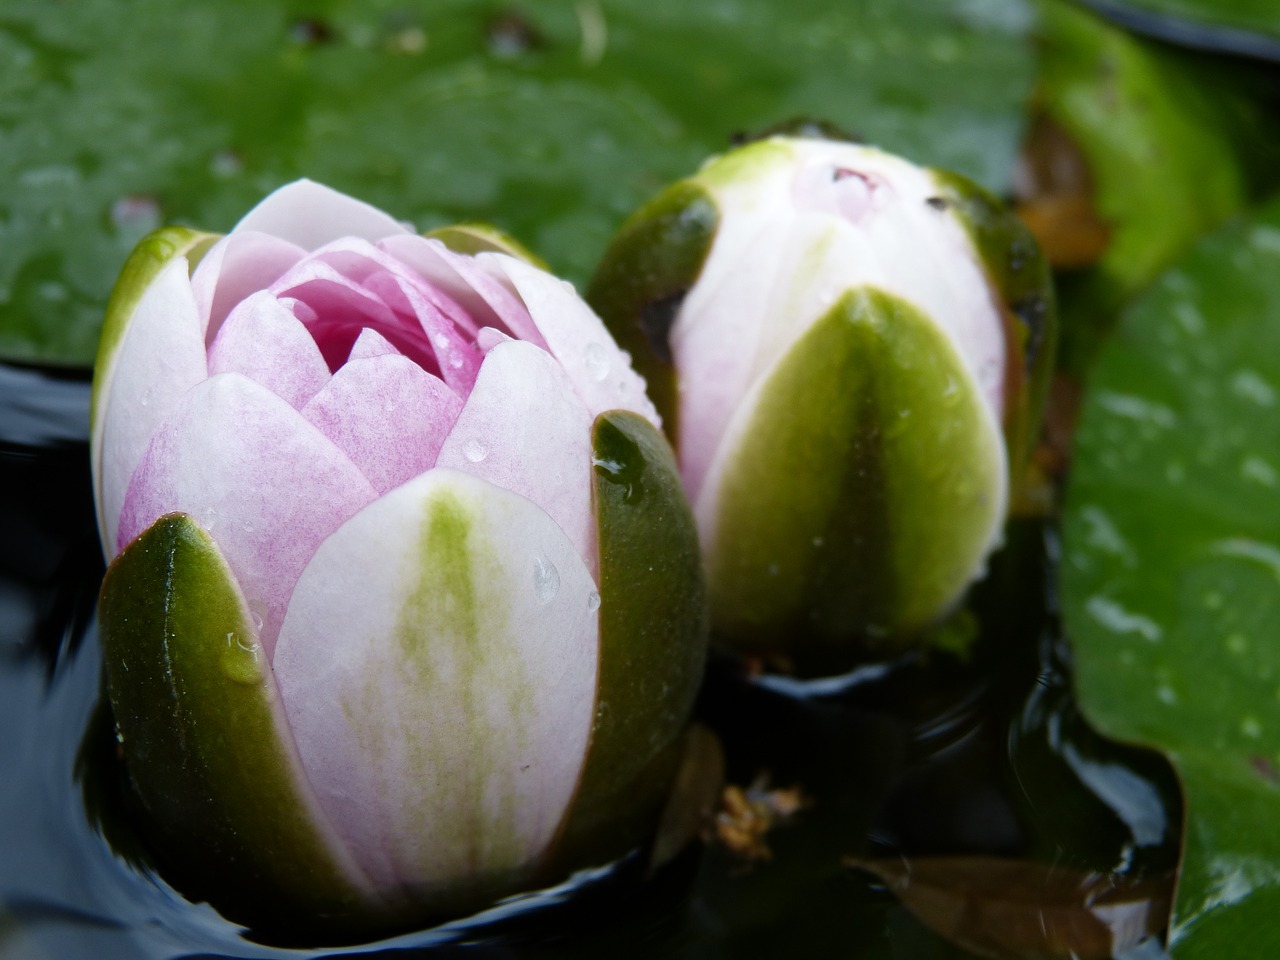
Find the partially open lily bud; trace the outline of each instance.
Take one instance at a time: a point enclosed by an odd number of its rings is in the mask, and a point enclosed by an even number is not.
[[[518,258],[488,250],[484,232],[467,228],[467,255],[413,233],[383,213],[311,182],[276,191],[225,237],[169,229],[144,240],[127,265],[110,303],[94,384],[92,454],[103,543],[110,563],[99,606],[107,683],[125,758],[158,857],[236,920],[273,926],[287,920],[365,928],[461,911],[615,858],[645,842],[661,811],[701,673],[705,644],[702,582],[693,521],[643,384],[599,321],[568,284]]]
[[[1037,430],[1055,339],[1048,271],[1027,231],[990,196],[959,176],[921,168],[876,149],[820,139],[774,137],[719,156],[645,205],[621,228],[599,266],[587,296],[645,375],[673,444],[694,509],[709,575],[714,637],[744,650],[785,657],[803,671],[827,672],[900,650],[956,605],[1000,542],[1011,494]]]

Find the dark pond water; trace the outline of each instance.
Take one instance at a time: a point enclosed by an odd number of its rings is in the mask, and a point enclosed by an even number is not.
[[[965,656],[941,654],[863,670],[838,682],[801,684],[781,678],[750,679],[728,660],[713,663],[698,709],[700,722],[719,738],[728,782],[798,789],[802,809],[763,838],[770,857],[751,861],[719,842],[695,843],[655,872],[641,855],[568,886],[507,902],[476,918],[374,944],[302,947],[260,942],[205,904],[190,903],[153,871],[130,826],[131,798],[117,757],[109,712],[101,702],[94,610],[102,563],[96,537],[87,456],[88,383],[85,377],[0,366],[0,959],[365,956],[588,957],[745,957],[960,958],[978,956],[1164,957],[1158,936],[1171,893],[1182,813],[1176,780],[1160,757],[1104,741],[1084,725],[1071,701],[1068,652],[1060,634],[1054,599],[1055,537],[1043,522],[1017,521],[967,614],[978,635]]]

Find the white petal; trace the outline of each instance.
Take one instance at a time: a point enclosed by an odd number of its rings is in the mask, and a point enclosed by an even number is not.
[[[513,285],[528,309],[551,354],[558,360],[593,417],[608,410],[625,409],[638,413],[660,427],[660,420],[646,393],[644,380],[631,368],[629,356],[618,348],[602,322],[576,292],[572,285],[518,259],[500,254],[486,253],[476,259],[500,269]]]
[[[225,319],[234,306],[255,292],[266,288],[301,259],[306,253],[301,247],[267,234],[249,231],[229,235],[218,241],[203,257],[192,275],[192,284],[203,326],[206,344],[211,342]]]
[[[339,238],[353,236],[373,242],[393,235],[410,233],[406,227],[385,213],[370,205],[318,183],[304,179],[281,187],[264,199],[237,224],[233,232],[253,230],[274,235],[308,250],[313,250]]]
[[[323,543],[297,584],[275,653],[274,668],[300,755],[320,802],[374,883],[428,891],[519,870],[537,860],[553,839],[575,788],[593,721],[598,639],[592,596],[595,586],[571,543],[547,516],[526,500],[454,471],[435,470],[395,489],[356,515]]]
[[[253,380],[283,399],[296,409],[301,409],[330,379],[329,369],[312,336],[291,310],[292,302],[279,300],[266,290],[251,295],[233,309],[208,350],[209,374],[239,373]]]
[[[117,545],[122,547],[163,514],[180,511],[189,514],[211,535],[233,570],[255,615],[263,619],[259,637],[270,656],[295,581],[321,541],[353,514],[376,497],[376,492],[340,449],[284,401],[252,381],[235,373],[208,378],[184,395],[151,442],[132,477],[121,514]]]
[[[117,553],[117,531],[129,481],[145,453],[154,432],[188,389],[208,377],[201,324],[188,276],[188,260],[180,257],[165,266],[142,296],[118,350],[109,387],[102,404],[102,426],[97,483],[99,530],[104,551],[109,559]]]
[[[532,500],[561,526],[581,556],[595,558],[595,519],[591,504],[592,453],[590,432],[592,419],[558,365],[545,351],[521,340],[497,344],[485,357],[473,390],[440,452],[437,464],[480,477]]]

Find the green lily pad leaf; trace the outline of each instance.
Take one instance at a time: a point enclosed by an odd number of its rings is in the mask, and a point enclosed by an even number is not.
[[[1166,40],[1223,52],[1280,60],[1280,10],[1272,0],[1235,0],[1225,3],[1220,0],[1084,0],[1099,12],[1131,28]]]
[[[1099,360],[1086,396],[1065,519],[1064,613],[1077,653],[1077,687],[1082,710],[1106,735],[1162,748],[1171,757],[1185,785],[1187,816],[1184,868],[1174,913],[1172,939],[1174,957],[1248,958],[1280,955],[1280,834],[1273,828],[1280,817],[1280,647],[1275,642],[1275,624],[1280,616],[1280,415],[1280,202],[1272,202],[1248,222],[1237,223],[1206,240],[1134,305]]]
[[[672,451],[661,434],[646,420],[625,410],[600,414],[593,427],[594,499],[598,522],[600,566],[600,653],[596,716],[581,782],[567,822],[560,855],[567,862],[606,862],[643,843],[656,827],[679,767],[687,725],[702,678],[708,635],[704,582],[694,520],[686,499]]]
[[[1091,170],[1098,213],[1111,228],[1109,245],[1096,266],[1060,286],[1064,363],[1067,369],[1082,373],[1115,314],[1198,236],[1243,208],[1249,196],[1245,164],[1237,148],[1235,118],[1239,105],[1229,99],[1208,66],[1187,55],[1133,36],[1067,0],[1039,0],[1042,46],[1040,92],[1042,108],[1080,148]]]
[[[310,923],[359,925],[377,908],[321,832],[279,710],[275,687],[242,597],[225,562],[210,538],[185,514],[173,514],[160,518],[114,560],[104,581],[99,609],[106,682],[129,775],[150,820],[139,826],[152,840],[153,852],[200,896],[210,899],[239,920],[269,927],[307,916]]]
[[[302,175],[321,180],[426,228],[483,219],[519,237],[571,280],[582,281],[623,216],[739,133],[799,115],[823,117],[897,152],[965,172],[999,193],[1006,191],[1034,67],[1026,38],[1031,18],[1026,0],[975,0],[947,6],[928,0],[795,1],[735,0],[712,5],[642,0],[589,0],[567,5],[456,0],[413,6],[394,0],[333,0],[302,17],[296,3],[177,5],[161,0],[137,0],[124,18],[113,0],[79,0],[73,13],[40,0],[13,0],[0,15],[0,264],[0,356],[82,364],[92,359],[107,293],[130,249],[142,236],[166,222],[225,232],[269,190]]]

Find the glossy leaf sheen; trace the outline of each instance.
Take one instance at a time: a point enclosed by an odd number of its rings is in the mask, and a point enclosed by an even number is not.
[[[1280,955],[1280,834],[1270,827],[1280,820],[1280,712],[1280,649],[1275,642],[1275,624],[1280,616],[1280,513],[1276,508],[1280,471],[1280,325],[1280,204],[1272,203],[1250,222],[1236,225],[1204,242],[1130,311],[1096,367],[1083,413],[1066,515],[1065,615],[1077,652],[1077,686],[1082,709],[1106,734],[1163,748],[1175,762],[1185,786],[1188,816],[1183,877],[1173,917],[1173,956],[1230,959]]]
[[[846,295],[801,338],[749,402],[754,413],[749,423],[732,429],[725,444],[740,442],[720,490],[709,562],[713,603],[730,631],[749,647],[785,635],[798,658],[815,657],[820,670],[827,655],[839,655],[845,637],[919,628],[957,596],[980,563],[1003,515],[1006,480],[1002,445],[976,386],[943,335],[908,303],[872,288],[861,288]],[[888,556],[885,565],[868,560]]]
[[[658,430],[644,418],[625,410],[601,414],[593,424],[594,492],[600,551],[600,655],[595,717],[584,772],[569,819],[563,854],[575,860],[585,848],[601,863],[638,845],[653,829],[680,759],[682,740],[703,671],[707,640],[704,584],[695,526],[670,448]]]
[[[191,222],[226,231],[266,190],[305,174],[411,220],[420,229],[479,217],[515,234],[574,281],[584,279],[619,220],[656,190],[728,143],[731,135],[801,114],[823,116],[893,150],[971,174],[998,192],[1008,185],[1024,102],[1033,78],[1025,0],[986,0],[941,6],[934,0],[795,1],[735,0],[716,4],[615,0],[578,4],[494,4],[484,0],[445,0],[427,5],[339,0],[309,10],[283,2],[191,5],[138,0],[123,18],[114,0],[80,0],[73,15],[42,0],[6,2],[0,34],[3,148],[0,152],[0,236],[11,255],[0,262],[0,354],[84,363],[92,357],[105,294],[133,243],[162,222]],[[529,30],[513,45],[494,33],[495,13],[506,9]]]
[[[1107,960],[1136,946],[1146,938],[1159,936],[1167,923],[1172,879],[1166,876],[1142,880],[1115,878],[1027,861],[974,856],[899,859],[851,860],[850,864],[875,874],[929,927],[950,942],[993,960]]]
[[[101,593],[100,618],[106,676],[129,773],[159,835],[162,854],[191,870],[191,864],[223,864],[218,896],[233,898],[242,914],[272,925],[274,909],[295,910],[330,918],[369,908],[355,883],[334,860],[309,813],[294,777],[297,768],[291,746],[279,736],[282,722],[274,683],[246,608],[228,568],[209,537],[186,515],[171,513],[146,530],[111,564]]]

